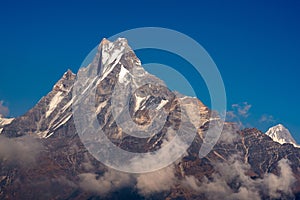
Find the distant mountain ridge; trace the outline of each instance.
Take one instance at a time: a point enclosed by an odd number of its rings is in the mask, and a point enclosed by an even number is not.
[[[282,124],[278,124],[278,125],[272,127],[267,130],[266,135],[267,135],[272,138],[275,142],[277,142],[281,144],[287,143],[292,144],[296,147],[299,147],[296,142],[294,138],[292,136],[288,129],[283,126]]]

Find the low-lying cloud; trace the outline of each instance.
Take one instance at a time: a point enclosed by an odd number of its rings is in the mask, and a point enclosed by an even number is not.
[[[233,123],[225,123],[223,128],[222,133],[220,136],[219,141],[224,142],[228,144],[231,144],[236,141],[240,138],[240,135],[237,133],[239,129],[239,126]]]
[[[251,199],[262,199],[267,196],[273,198],[282,198],[282,195],[293,196],[291,189],[292,186],[295,181],[291,168],[288,163],[289,160],[283,159],[278,162],[278,166],[281,174],[277,175],[271,173],[268,173],[264,175],[263,179],[252,179],[248,176],[246,174],[250,167],[248,164],[242,163],[236,159],[232,158],[228,163],[217,163],[215,166],[216,172],[212,176],[212,180],[205,177],[200,181],[193,176],[188,176],[182,181],[182,185],[188,188],[191,188],[198,193],[202,193],[209,199],[223,199],[227,200],[238,199],[246,200]]]
[[[132,186],[133,182],[132,176],[129,174],[116,171],[112,170],[109,170],[106,172],[101,176],[95,173],[83,173],[79,175],[80,181],[79,185],[83,190],[91,192],[99,195],[104,196],[109,193],[125,187],[129,187]]]
[[[121,189],[130,187],[136,189],[139,194],[145,196],[170,190],[173,185],[178,181],[175,175],[174,167],[170,166],[160,170],[153,172],[141,174],[131,174],[123,172],[116,171],[110,169],[101,175],[94,173],[83,173],[79,175],[80,180],[79,185],[80,188],[86,191],[103,196],[110,194],[110,193]]]
[[[263,181],[263,184],[267,190],[266,191],[267,195],[273,198],[280,198],[281,194],[280,193],[282,192],[291,196],[292,194],[291,187],[295,181],[295,179],[293,175],[293,173],[287,159],[283,159],[278,162],[278,167],[280,168],[280,172],[279,176],[272,174],[271,173],[266,175]]]
[[[178,182],[177,178],[175,176],[175,172],[173,166],[170,166],[155,172],[147,173],[139,175],[136,177],[137,182],[136,186],[140,194],[146,196],[155,193],[157,193],[165,191],[169,191],[173,185],[177,182]]]
[[[8,138],[4,136],[0,135],[0,159],[3,163],[12,164],[16,164],[20,166],[31,166],[35,164],[36,162],[37,155],[41,152],[42,148],[42,147],[41,143],[34,138],[30,136],[24,136],[16,138]]]
[[[228,200],[237,199],[246,200],[251,199],[258,200],[268,198],[278,198],[294,197],[291,189],[295,181],[292,170],[287,159],[283,159],[278,162],[278,175],[271,173],[267,173],[261,178],[252,179],[248,174],[251,170],[251,166],[247,163],[242,162],[240,157],[235,155],[225,162],[214,162],[210,163],[214,166],[215,172],[208,178],[206,177],[199,179],[194,176],[177,176],[175,164],[154,172],[141,174],[132,174],[116,171],[110,169],[103,174],[100,175],[96,173],[84,173],[79,175],[80,178],[79,187],[85,191],[91,192],[104,197],[111,194],[112,192],[120,190],[124,188],[130,188],[132,189],[141,195],[147,197],[152,195],[170,191],[177,185],[181,185],[189,191],[196,195],[203,195],[208,199],[221,199]]]

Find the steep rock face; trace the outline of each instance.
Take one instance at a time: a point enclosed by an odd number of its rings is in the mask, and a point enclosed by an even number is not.
[[[80,69],[77,75],[67,71],[49,94],[41,99],[38,104],[24,115],[4,126],[3,134],[10,137],[10,141],[30,135],[36,136],[42,145],[37,154],[34,161],[30,166],[12,162],[6,157],[0,156],[0,199],[7,199],[213,199],[212,194],[207,192],[211,186],[217,184],[218,174],[224,173],[225,166],[235,169],[236,164],[243,167],[236,168],[242,173],[236,175],[231,172],[223,176],[219,190],[214,193],[228,192],[222,196],[230,200],[229,195],[237,195],[246,188],[248,192],[254,190],[262,198],[266,199],[271,198],[271,194],[264,193],[263,189],[265,178],[271,173],[280,176],[280,169],[279,164],[282,159],[287,159],[296,180],[300,180],[299,165],[300,151],[289,144],[281,145],[273,141],[266,135],[256,129],[247,129],[239,131],[234,123],[225,123],[223,132],[218,142],[207,156],[200,159],[198,153],[209,125],[220,120],[217,115],[213,113],[199,100],[174,93],[167,88],[163,82],[143,69],[140,61],[128,45],[126,39],[119,39],[114,42],[103,40],[93,61],[90,65]],[[115,189],[103,194],[100,187],[87,190],[87,184],[82,177],[89,177],[93,181],[91,185],[95,185],[99,182],[102,187],[109,185],[105,179],[106,173],[110,173],[110,178],[114,177],[111,171],[89,153],[82,143],[77,133],[74,122],[74,110],[77,103],[87,103],[91,99],[83,98],[92,92],[94,100],[91,110],[96,113],[98,122],[103,125],[103,132],[115,145],[127,151],[136,152],[150,152],[159,149],[169,137],[168,132],[170,128],[177,130],[182,123],[197,131],[194,141],[188,149],[186,154],[174,164],[173,177],[174,183],[168,190],[159,190],[164,185],[158,185],[154,193],[146,196],[141,193],[138,181],[142,178],[138,175],[125,179],[133,181],[116,188],[128,174],[117,174],[118,182],[108,179],[110,184],[115,185]],[[151,127],[152,121],[166,115],[166,120],[161,129],[149,138],[137,138],[127,133],[132,131],[132,126],[121,126],[116,123],[128,122],[123,117],[127,107],[131,120],[138,125],[147,128]],[[283,190],[278,190],[277,198],[293,199],[293,195]],[[300,189],[297,181],[292,188],[293,192],[296,196]],[[203,191],[202,184],[208,189]],[[188,116],[182,117],[188,111]],[[86,115],[84,120],[90,118]],[[250,186],[244,184],[249,182]],[[191,183],[192,178],[196,179]],[[186,185],[189,179],[188,188]]]

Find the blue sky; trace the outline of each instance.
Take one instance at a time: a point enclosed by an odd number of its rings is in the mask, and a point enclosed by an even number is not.
[[[291,131],[298,142],[300,142],[299,104],[300,100],[299,88],[300,82],[299,76],[300,68],[300,1],[169,1],[74,1],[67,1],[61,2],[55,1],[10,1],[2,2],[0,8],[0,45],[1,75],[0,102],[10,110],[10,116],[19,116],[36,104],[41,97],[47,94],[55,83],[69,67],[76,72],[85,57],[101,39],[129,29],[148,26],[164,27],[179,31],[195,39],[207,50],[219,68],[225,84],[227,94],[228,108],[236,111],[248,111],[245,115],[241,112],[238,118],[248,126],[255,126],[265,131],[267,127],[281,122]],[[204,93],[202,100],[206,103],[210,101]],[[269,120],[260,123],[262,116]],[[140,55],[142,60],[147,60],[147,56]]]

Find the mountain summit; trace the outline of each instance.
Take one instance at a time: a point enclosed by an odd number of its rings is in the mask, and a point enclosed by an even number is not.
[[[2,131],[4,126],[9,124],[15,119],[13,118],[5,118],[0,115],[0,135]]]
[[[273,139],[273,141],[277,142],[281,144],[287,143],[294,144],[292,145],[297,146],[295,139],[292,136],[288,129],[281,124],[279,124],[277,125],[272,127],[267,130],[266,135],[267,135]]]

